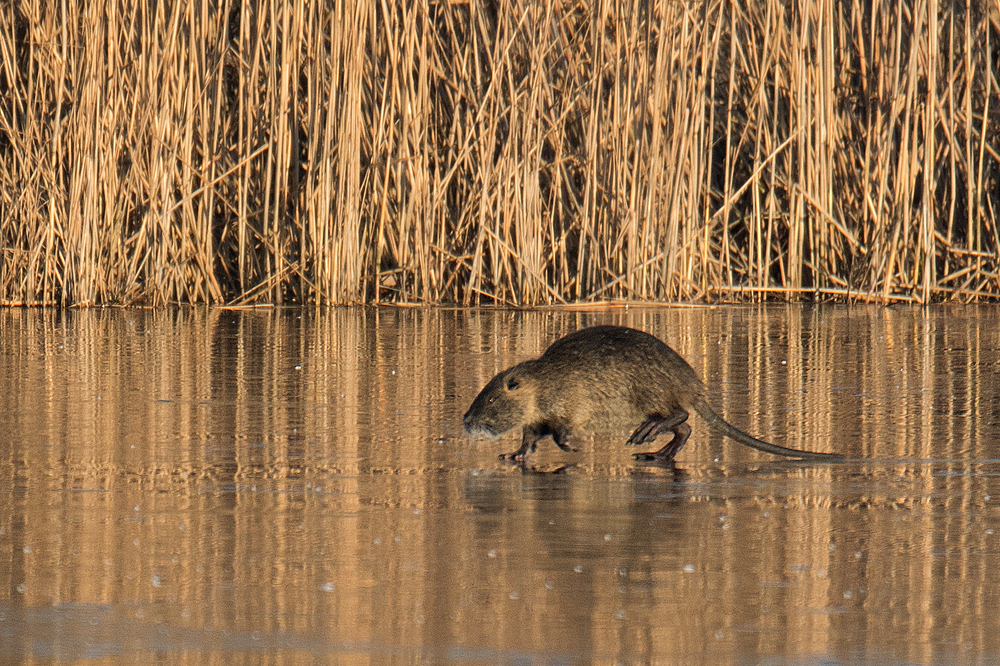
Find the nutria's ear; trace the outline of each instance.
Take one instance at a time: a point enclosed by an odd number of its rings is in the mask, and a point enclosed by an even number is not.
[[[509,376],[506,381],[506,389],[509,391],[513,391],[519,389],[519,379],[515,376]]]

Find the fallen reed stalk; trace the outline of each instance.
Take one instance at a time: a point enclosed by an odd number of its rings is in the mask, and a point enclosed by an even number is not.
[[[3,303],[77,305],[188,302],[243,304],[395,302],[530,305],[614,300],[661,301],[828,298],[882,301],[981,300],[999,297],[1000,85],[1000,11],[995,0],[960,6],[935,0],[857,3],[710,0],[701,4],[612,0],[333,3],[323,0],[126,3],[117,0],[27,1],[0,6],[0,299]]]

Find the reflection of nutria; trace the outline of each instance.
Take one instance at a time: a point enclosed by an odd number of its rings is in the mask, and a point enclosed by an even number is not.
[[[522,444],[518,451],[500,455],[501,459],[522,460],[536,449],[537,441],[549,434],[563,451],[573,451],[567,441],[576,430],[610,432],[634,430],[627,443],[638,445],[653,442],[661,433],[673,432],[672,440],[656,452],[635,454],[635,459],[668,463],[683,448],[692,430],[685,422],[691,409],[697,411],[713,431],[764,452],[810,460],[837,461],[844,458],[838,454],[808,452],[777,446],[755,438],[724,421],[706,402],[704,385],[685,359],[656,337],[634,329],[614,326],[600,326],[579,330],[556,341],[537,359],[523,362],[496,375],[478,394],[463,419],[467,432],[496,437],[516,427],[523,427]]]

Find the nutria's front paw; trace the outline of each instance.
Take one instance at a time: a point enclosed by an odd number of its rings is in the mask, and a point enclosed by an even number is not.
[[[517,462],[524,461],[525,457],[525,453],[518,451],[507,453],[498,454],[498,460],[503,460]]]

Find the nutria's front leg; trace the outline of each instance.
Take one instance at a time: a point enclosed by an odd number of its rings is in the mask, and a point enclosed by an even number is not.
[[[569,445],[570,434],[568,429],[563,428],[553,429],[551,433],[554,441],[561,450],[567,452],[576,452],[577,449]]]
[[[535,452],[538,441],[548,435],[552,436],[554,441],[561,450],[569,452],[577,451],[568,444],[570,434],[568,429],[559,426],[554,427],[548,424],[535,424],[523,427],[521,447],[516,451],[499,455],[499,460],[523,461],[527,455]]]
[[[526,426],[523,431],[522,439],[522,443],[519,449],[512,452],[499,454],[498,459],[502,460],[519,461],[524,460],[527,455],[535,451],[538,437],[529,437],[529,430]]]
[[[547,429],[540,425],[524,425],[522,433],[522,443],[519,449],[513,452],[501,454],[497,458],[503,460],[522,461],[528,455],[536,450],[538,440],[548,434]]]
[[[673,432],[673,437],[667,444],[657,451],[634,454],[633,458],[637,460],[657,462],[661,463],[670,462],[684,446],[690,435],[692,429],[685,422],[689,416],[687,411],[679,409],[667,417],[654,416],[649,418],[635,430],[628,441],[629,444],[638,445],[652,442],[661,434],[667,432]]]

